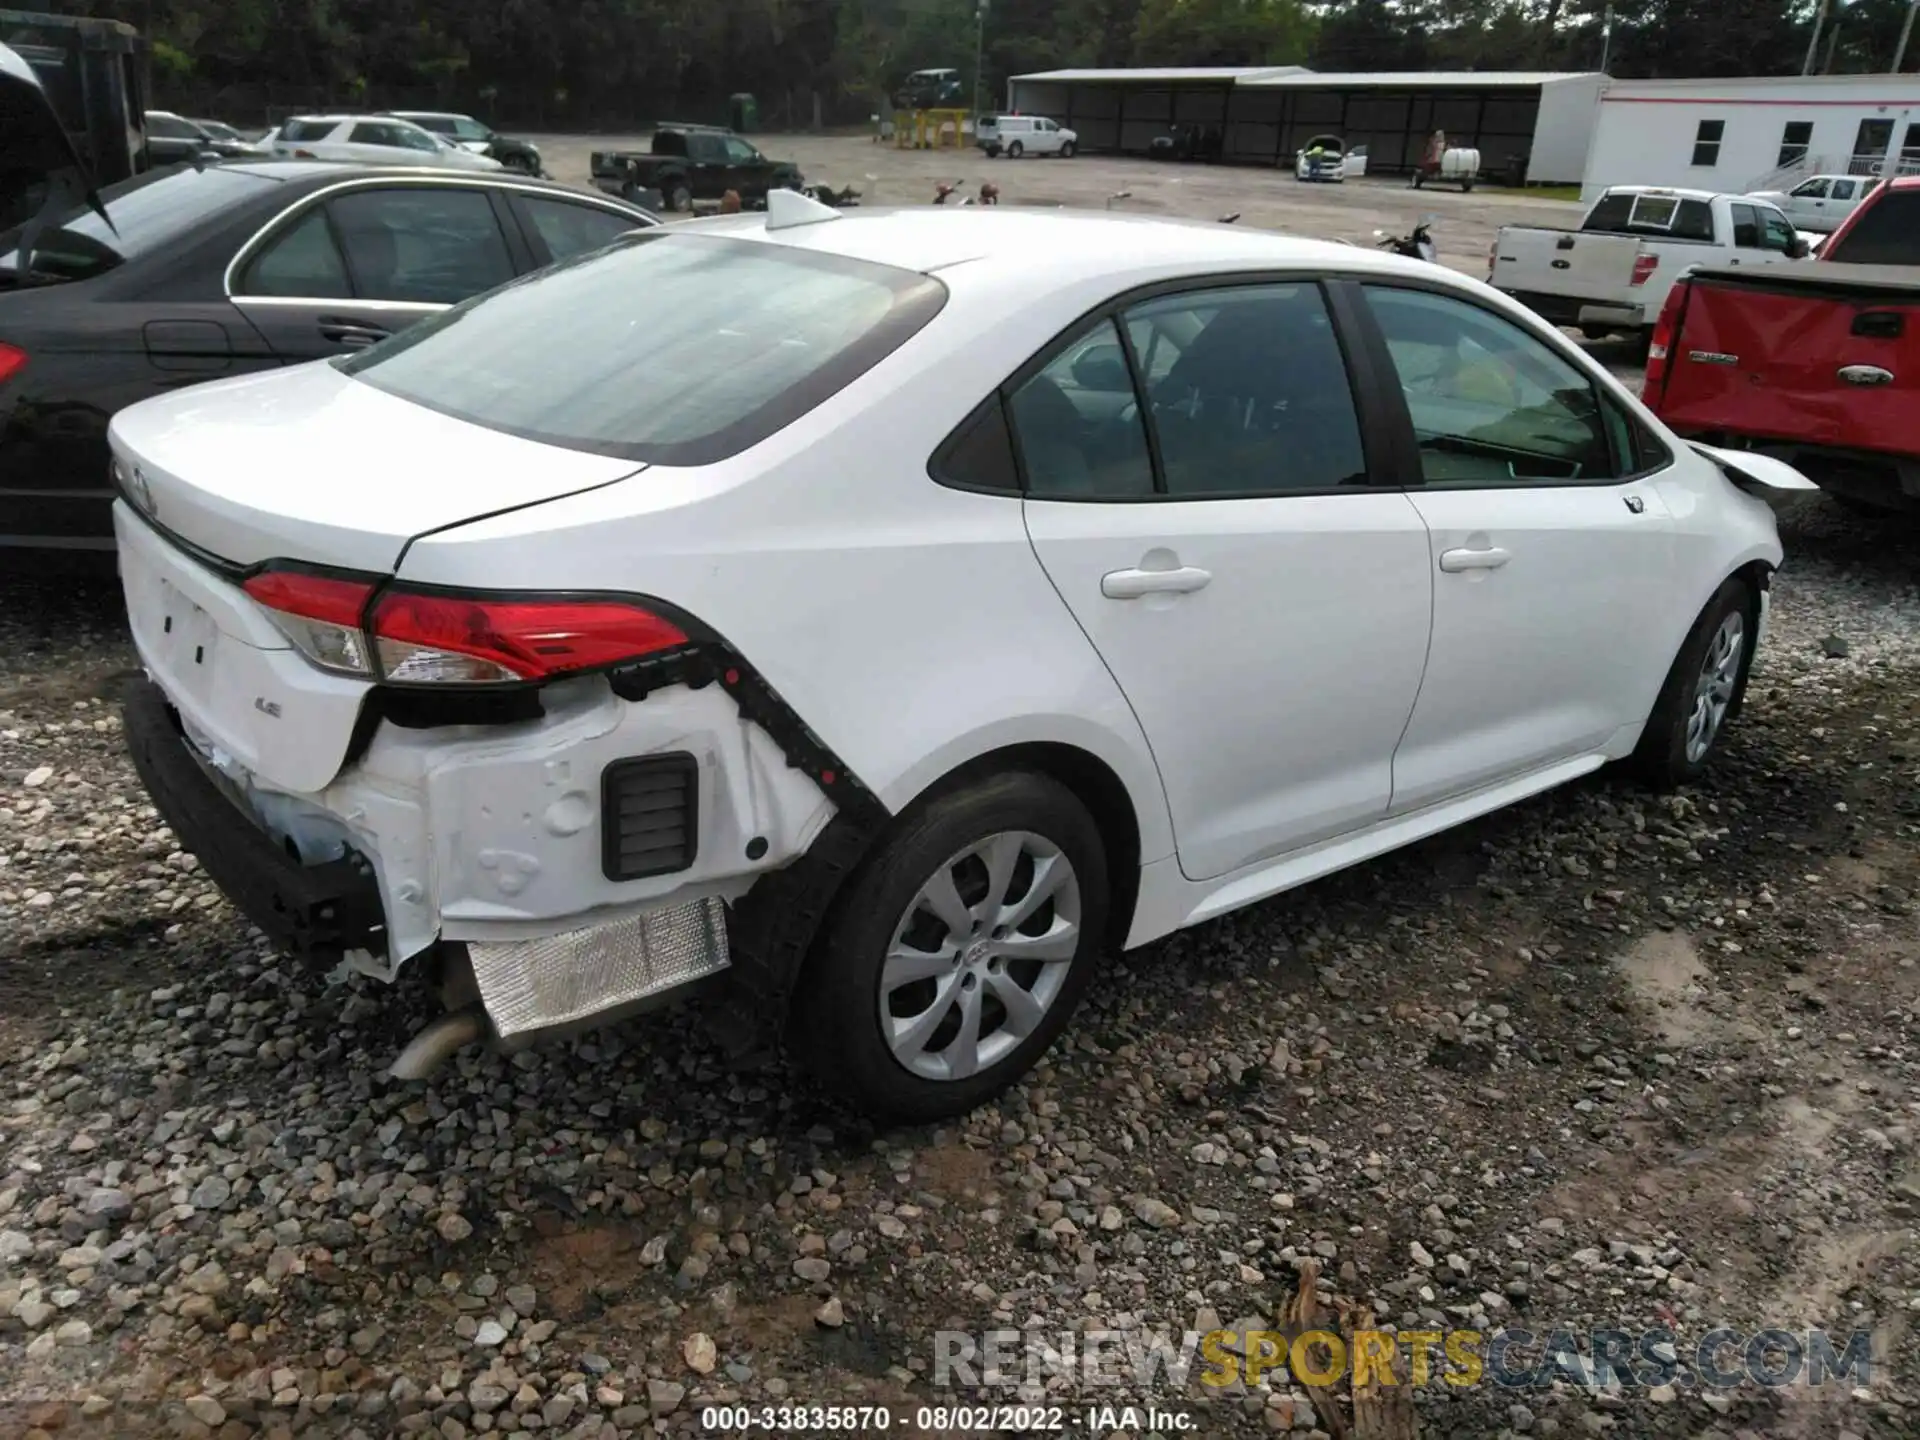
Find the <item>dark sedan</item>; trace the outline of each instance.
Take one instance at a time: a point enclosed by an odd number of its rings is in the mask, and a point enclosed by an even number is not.
[[[106,427],[113,412],[143,397],[206,380],[314,360],[364,346],[460,300],[659,220],[616,199],[521,177],[342,165],[311,161],[242,161],[145,173],[102,192],[108,223],[83,207],[40,234],[24,277],[18,264],[22,229],[0,231],[0,545],[72,549],[112,549]]]

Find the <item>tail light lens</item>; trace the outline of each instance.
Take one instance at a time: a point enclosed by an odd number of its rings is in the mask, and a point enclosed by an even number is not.
[[[1631,277],[1630,285],[1638,287],[1645,284],[1654,275],[1659,263],[1659,255],[1651,253],[1643,253],[1636,257]]]
[[[686,644],[688,638],[679,627],[639,607],[618,602],[479,599],[398,591],[383,595],[374,610],[373,629],[380,672],[385,679],[405,683],[473,685],[541,680],[570,672],[597,669]]]
[[[0,383],[3,383],[24,368],[29,358],[27,352],[16,347],[0,342]]]
[[[287,571],[267,571],[249,578],[242,588],[265,609],[273,623],[313,665],[332,674],[372,676],[371,650],[361,626],[361,616],[374,589],[370,582]]]
[[[293,158],[318,158],[315,152],[305,149],[296,148],[292,153]]]
[[[1650,341],[1642,394],[1643,400],[1650,405],[1656,403],[1662,394],[1671,365],[1671,352],[1677,338],[1680,316],[1689,288],[1684,278],[1670,291],[1655,324]]]
[[[376,582],[280,570],[264,572],[249,579],[244,587],[300,652],[321,670],[404,684],[478,686],[535,682],[610,666],[686,645],[688,637],[678,625],[634,604],[596,600],[551,600],[465,596],[392,589],[375,596]]]

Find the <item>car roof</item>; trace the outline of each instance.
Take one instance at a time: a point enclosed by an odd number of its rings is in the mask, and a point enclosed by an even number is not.
[[[454,112],[423,110],[393,110],[380,112],[384,115],[407,119],[417,117],[437,119],[472,119],[473,117],[463,112]]]
[[[743,214],[683,222],[673,229],[757,240],[929,273],[964,264],[979,273],[997,270],[1025,283],[1053,274],[1061,284],[1104,276],[1120,280],[1149,269],[1176,268],[1223,273],[1291,267],[1361,269],[1462,280],[1455,272],[1372,249],[1211,222],[1116,212],[988,206],[915,207],[842,210],[837,220],[768,230],[765,213]]]
[[[274,159],[224,161],[218,168],[276,182],[347,180],[360,181],[381,180],[504,185],[637,209],[615,196],[513,173],[401,165],[376,165],[324,159]]]

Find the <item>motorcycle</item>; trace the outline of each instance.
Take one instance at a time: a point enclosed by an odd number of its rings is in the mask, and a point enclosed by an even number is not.
[[[956,203],[962,207],[985,206],[997,206],[1000,202],[1000,189],[992,181],[982,182],[978,196],[967,195],[958,199]],[[957,183],[937,182],[936,193],[932,203],[936,205],[944,205],[959,192]]]
[[[1407,236],[1397,236],[1385,230],[1375,230],[1373,234],[1377,247],[1408,258],[1438,263],[1437,247],[1430,234],[1430,227],[1438,217],[1427,216],[1421,219]]]
[[[802,193],[814,201],[835,208],[852,208],[859,204],[862,192],[850,186],[838,191],[827,185],[809,184],[802,188]]]

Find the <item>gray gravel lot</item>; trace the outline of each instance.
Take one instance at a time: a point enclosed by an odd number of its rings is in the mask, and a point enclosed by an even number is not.
[[[513,1059],[468,1053],[426,1085],[380,1078],[427,997],[309,973],[268,950],[177,850],[123,758],[113,693],[134,664],[109,578],[0,567],[0,1434],[701,1435],[707,1403],[890,1405],[896,1434],[994,1434],[988,1427],[918,1426],[938,1330],[1146,1331],[1275,1322],[1310,1259],[1324,1293],[1401,1328],[1674,1329],[1682,1358],[1712,1328],[1870,1331],[1876,1360],[1867,1384],[1705,1392],[1686,1371],[1651,1393],[1426,1385],[1418,1409],[1425,1435],[1866,1436],[1919,1431],[1920,1062],[1920,534],[1851,520],[1817,497],[1788,510],[1772,635],[1721,764],[1692,792],[1659,798],[1605,775],[1113,962],[1063,1044],[1026,1086],[955,1126],[876,1134],[783,1067],[732,1075],[686,1017],[663,1016]],[[1080,1405],[1152,1398],[1208,1435],[1334,1432],[1343,1422],[1283,1380],[1242,1393],[1096,1388],[1068,1376],[1051,1383],[1077,1434],[1145,1433],[1083,1422]]]

